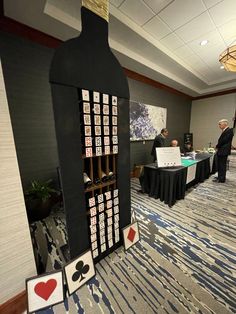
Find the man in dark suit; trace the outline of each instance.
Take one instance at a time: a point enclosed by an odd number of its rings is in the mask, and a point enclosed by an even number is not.
[[[152,157],[153,155],[154,161],[155,162],[156,160],[156,147],[165,147],[166,145],[166,138],[168,135],[168,130],[165,128],[164,127],[161,131],[161,133],[155,137],[151,153]]]
[[[231,145],[234,133],[232,128],[229,128],[228,124],[228,120],[224,119],[223,119],[219,121],[219,127],[222,131],[217,143],[216,148],[217,163],[218,177],[213,181],[224,183],[226,178],[226,168],[228,155],[230,155],[231,151]]]

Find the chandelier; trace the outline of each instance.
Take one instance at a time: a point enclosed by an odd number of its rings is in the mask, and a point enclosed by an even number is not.
[[[236,45],[234,45],[227,48],[227,49],[220,54],[219,58],[219,62],[224,66],[225,70],[229,71],[236,72]]]

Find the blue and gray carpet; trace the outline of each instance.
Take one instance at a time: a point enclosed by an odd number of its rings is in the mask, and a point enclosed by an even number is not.
[[[232,168],[227,174],[227,180],[226,184],[213,183],[211,178],[187,192],[185,199],[178,202],[171,208],[159,201],[151,198],[146,195],[137,193],[140,187],[137,179],[132,179],[132,206],[133,214],[139,222],[141,237],[141,241],[125,253],[122,247],[96,265],[96,276],[62,304],[57,305],[52,308],[39,312],[48,314],[81,313],[126,313],[182,313],[217,313],[221,314],[236,313],[236,168]]]

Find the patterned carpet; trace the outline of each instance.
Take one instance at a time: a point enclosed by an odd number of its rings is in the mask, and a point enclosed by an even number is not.
[[[140,225],[141,241],[125,253],[122,247],[96,265],[96,276],[62,304],[55,306],[39,313],[71,313],[137,313],[217,313],[221,314],[236,313],[236,175],[236,168],[231,168],[227,175],[227,180],[226,184],[213,183],[211,178],[194,188],[188,191],[184,200],[179,201],[171,208],[159,201],[137,193],[140,187],[137,179],[132,179],[132,210]]]

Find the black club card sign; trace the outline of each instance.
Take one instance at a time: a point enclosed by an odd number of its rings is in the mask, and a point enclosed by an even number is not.
[[[72,294],[90,279],[95,275],[95,270],[92,255],[90,250],[89,250],[75,259],[64,267],[65,273],[68,289],[70,295]]]

